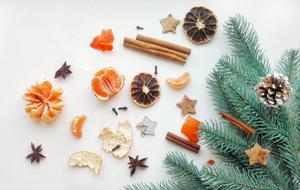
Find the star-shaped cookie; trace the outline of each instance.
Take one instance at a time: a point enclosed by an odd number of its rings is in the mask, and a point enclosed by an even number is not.
[[[183,98],[184,99],[180,100],[182,101],[176,104],[181,110],[181,111],[182,116],[184,116],[188,114],[194,114],[196,113],[195,106],[197,102],[197,100],[195,100],[189,99],[185,94]]]
[[[176,19],[170,14],[169,14],[167,18],[161,19],[160,22],[163,27],[163,33],[171,32],[175,33],[176,32],[176,28],[180,22],[180,20]]]
[[[139,123],[135,126],[141,131],[141,135],[143,135],[141,136],[150,135],[154,136],[155,134],[155,127],[157,126],[157,122],[155,121],[150,120],[147,116],[145,116],[142,122]]]
[[[263,149],[257,142],[252,148],[245,150],[246,155],[249,157],[249,164],[251,165],[255,164],[266,165],[267,161],[266,158],[270,152],[269,150],[265,149]]]

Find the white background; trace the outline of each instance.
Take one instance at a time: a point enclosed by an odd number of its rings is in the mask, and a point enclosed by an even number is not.
[[[186,94],[198,100],[196,117],[201,120],[218,119],[206,86],[206,79],[221,55],[230,51],[223,33],[223,23],[231,16],[240,13],[247,17],[255,26],[259,35],[261,44],[272,64],[277,62],[285,48],[300,47],[300,1],[286,1],[256,0],[248,1],[232,0],[222,1],[218,0],[200,1],[166,0],[148,1],[136,0],[116,1],[110,0],[54,1],[8,1],[0,1],[0,77],[1,94],[0,103],[1,107],[0,144],[0,189],[29,189],[34,190],[43,189],[74,190],[89,189],[114,190],[135,182],[157,182],[168,178],[161,163],[168,151],[181,151],[187,154],[188,159],[199,165],[214,157],[204,146],[197,155],[165,141],[165,136],[168,130],[180,135],[180,127],[184,120],[175,104]],[[102,150],[101,142],[97,137],[102,128],[109,127],[116,129],[118,122],[126,119],[131,121],[133,125],[141,121],[144,115],[158,122],[155,136],[141,137],[138,130],[134,127],[134,140],[130,155],[134,156],[138,154],[142,157],[148,157],[147,163],[150,167],[145,170],[138,170],[135,176],[130,179],[127,158],[119,160]],[[22,97],[28,85],[47,79],[64,89],[63,99],[66,106],[61,114],[51,125],[32,121],[25,112]],[[212,10],[218,18],[218,32],[214,40],[205,45],[194,45],[186,38],[182,29],[182,23],[178,26],[176,34],[169,33],[163,34],[159,21],[170,13],[181,21],[192,6],[204,6]],[[177,43],[192,48],[192,53],[185,66],[124,48],[122,42],[124,36],[134,37],[139,33]],[[153,107],[146,109],[138,108],[129,98],[129,84],[134,75],[142,71],[154,72],[154,65],[158,65],[158,77],[161,82],[162,97]],[[126,76],[126,83],[123,90],[107,103],[102,103],[91,94],[90,81],[95,71],[108,66],[115,67],[118,71]],[[80,150],[87,150],[99,153],[103,159],[102,173],[98,176],[87,169],[68,168],[68,158],[71,153]],[[103,53],[91,48],[88,43],[104,28],[112,28],[115,36],[114,51],[110,53]],[[186,89],[178,91],[172,90],[164,83],[167,77],[180,75],[183,71],[189,71],[192,75],[192,82]],[[83,138],[79,141],[71,135],[69,126],[72,118],[79,114],[86,114],[88,118],[83,129]],[[30,142],[43,145],[43,152],[47,157],[38,165],[32,164],[24,158],[30,151]],[[54,73],[64,61],[71,65],[73,73],[65,80],[53,80]],[[123,112],[117,117],[111,112],[111,108],[125,105],[129,107],[128,112]],[[136,31],[136,24],[145,27],[143,31]]]

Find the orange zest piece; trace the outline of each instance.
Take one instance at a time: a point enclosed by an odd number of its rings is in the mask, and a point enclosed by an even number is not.
[[[95,37],[94,38],[92,42],[91,41],[90,46],[96,49],[103,51],[112,51],[113,47],[114,36],[112,30],[110,29],[106,29],[108,30],[102,30],[101,34]]]
[[[52,85],[49,81],[45,81],[43,82],[35,84],[37,85],[32,85],[31,87],[27,89],[27,91],[24,96],[24,99],[27,103],[25,107],[25,111],[28,113],[31,118],[48,122],[53,120],[60,114],[62,110],[64,105],[61,98],[60,97],[62,94],[62,89],[58,88],[54,89]]]
[[[199,137],[198,133],[200,128],[201,122],[194,118],[189,115],[186,119],[181,129],[181,132],[188,138],[190,142],[197,143],[199,141]]]
[[[212,165],[216,164],[215,163],[215,161],[211,159],[207,161],[207,164]]]
[[[114,68],[110,67],[101,70],[94,74],[94,76],[91,82],[92,89],[95,96],[101,100],[107,100],[116,94],[122,89],[124,85],[125,78],[124,76],[119,74]]]
[[[84,115],[80,115],[82,116],[78,116],[74,117],[74,118],[71,123],[71,131],[73,135],[77,138],[81,138],[82,136],[82,127],[86,119],[86,116]]]

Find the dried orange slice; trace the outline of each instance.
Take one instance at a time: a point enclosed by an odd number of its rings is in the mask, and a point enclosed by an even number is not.
[[[181,131],[191,142],[196,143],[199,141],[199,137],[198,133],[200,128],[201,122],[194,118],[189,115],[186,119],[181,129]]]
[[[108,30],[102,30],[101,34],[95,37],[94,38],[92,42],[91,41],[90,46],[96,49],[98,49],[102,51],[112,51],[113,47],[114,36],[112,30],[110,29],[106,29]]]
[[[74,118],[71,123],[71,130],[73,135],[77,138],[81,138],[82,136],[82,127],[86,119],[86,116],[85,115],[82,115],[78,116],[74,117]]]
[[[51,121],[57,117],[61,112],[63,107],[63,103],[61,98],[60,97],[62,94],[62,89],[60,88],[54,89],[49,81],[44,81],[44,82],[33,85],[29,88],[28,87],[27,91],[24,96],[24,100],[28,102],[25,107],[25,111],[29,114],[30,117],[37,120],[50,121]]]
[[[134,103],[135,103],[139,106],[144,108],[152,106],[160,97],[161,92],[160,89],[160,85],[158,80],[156,77],[149,73],[141,73],[137,75],[136,75],[133,80],[130,87],[131,97]]]
[[[107,100],[116,94],[122,89],[124,85],[125,78],[124,76],[119,74],[114,68],[110,67],[102,69],[101,70],[94,74],[91,84],[94,95],[101,100]]]
[[[170,87],[174,89],[181,89],[185,87],[190,81],[190,74],[187,72],[183,73],[180,77],[176,78],[167,78],[167,82]]]

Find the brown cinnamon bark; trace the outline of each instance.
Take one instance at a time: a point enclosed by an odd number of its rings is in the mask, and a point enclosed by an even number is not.
[[[253,136],[254,134],[255,136],[256,131],[252,128],[246,124],[229,114],[224,112],[220,112],[220,115],[226,120],[232,124],[237,127],[241,130],[248,134]]]
[[[127,47],[142,51],[148,53],[158,56],[173,60],[183,64],[186,63],[186,59],[184,59],[180,57],[170,53],[168,53],[161,51],[153,49],[150,49],[142,46],[138,46],[134,44],[126,42],[127,41],[129,41],[127,40],[129,39],[125,40],[126,39],[125,37],[124,42],[123,45]]]
[[[200,145],[199,145],[195,143],[193,143],[185,139],[170,132],[168,132],[166,136],[166,140],[167,140],[183,147],[187,149],[196,153],[198,153],[200,149]]]
[[[141,35],[137,35],[136,40],[137,40],[153,44],[170,49],[181,52],[188,55],[191,53],[191,49],[189,48],[188,48],[181,46],[165,41],[157,39],[154,38]]]
[[[184,53],[167,48],[157,45],[141,41],[126,37],[124,39],[124,43],[130,44],[144,48],[149,49],[155,50],[171,54],[175,55],[184,59],[187,59],[188,55]]]

